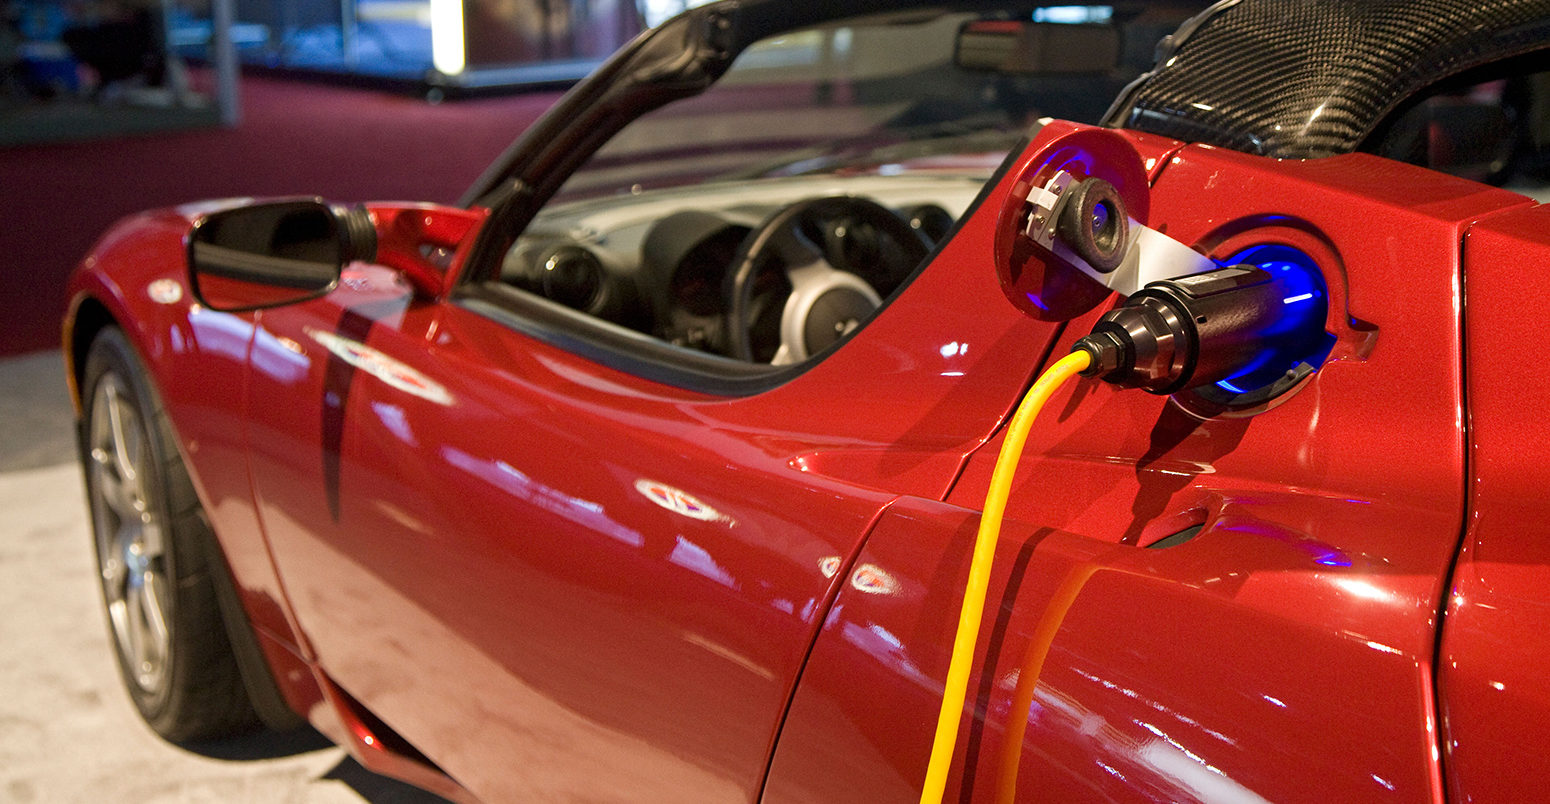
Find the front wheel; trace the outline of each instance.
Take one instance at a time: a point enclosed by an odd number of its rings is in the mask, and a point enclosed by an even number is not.
[[[114,651],[122,677],[140,714],[156,732],[172,742],[232,735],[251,728],[257,723],[224,629],[213,583],[206,565],[204,540],[213,538],[170,433],[162,408],[137,355],[120,330],[108,327],[97,336],[88,353],[82,386],[85,418],[81,444],[101,588]]]

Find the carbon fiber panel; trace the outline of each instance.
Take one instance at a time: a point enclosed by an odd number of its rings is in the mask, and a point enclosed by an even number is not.
[[[1550,46],[1550,0],[1249,0],[1219,3],[1160,47],[1158,68],[1137,82],[1111,113],[1107,122],[1171,137],[1275,157],[1309,158],[1353,151],[1389,112],[1410,94],[1448,76],[1485,63]]]

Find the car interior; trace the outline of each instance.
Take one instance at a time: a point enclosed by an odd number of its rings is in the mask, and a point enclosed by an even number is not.
[[[658,354],[712,355],[763,366],[796,364],[823,353],[857,330],[900,289],[969,208],[1003,161],[1048,116],[1096,122],[1117,90],[1149,66],[1156,41],[1191,13],[1193,6],[1030,8],[1024,15],[932,11],[861,18],[786,34],[751,45],[709,90],[650,112],[623,129],[566,181],[504,254],[500,285],[586,315],[580,327],[621,328],[673,347]]]

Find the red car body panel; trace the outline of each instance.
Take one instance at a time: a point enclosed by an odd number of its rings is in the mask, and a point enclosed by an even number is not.
[[[1097,310],[1067,326],[1031,321],[1006,302],[989,256],[1018,171],[1008,171],[917,278],[850,342],[787,383],[755,396],[726,398],[681,390],[606,368],[437,295],[464,263],[483,214],[426,207],[374,206],[387,257],[348,269],[340,287],[317,301],[261,313],[223,314],[198,307],[188,295],[182,239],[196,210],[145,215],[113,229],[74,280],[66,346],[85,303],[126,327],[160,390],[180,446],[287,701],[368,764],[461,799],[869,800],[911,798],[920,786],[975,526],[1006,414],[1042,364],[1091,327]],[[1127,132],[1152,180],[1149,224],[1218,258],[1266,241],[1294,245],[1318,260],[1330,281],[1332,356],[1304,386],[1262,415],[1195,419],[1164,398],[1084,384],[1058,393],[1030,438],[1011,497],[950,791],[1009,800],[1443,800],[1434,662],[1444,592],[1468,511],[1469,538],[1445,632],[1442,707],[1454,796],[1490,789],[1507,741],[1542,732],[1547,687],[1534,679],[1544,596],[1542,551],[1528,537],[1538,511],[1516,443],[1542,435],[1521,417],[1505,328],[1518,299],[1512,264],[1548,251],[1541,212],[1521,196],[1364,155],[1284,163]],[[1069,124],[1052,124],[1019,158],[1024,165]],[[1145,546],[1196,524],[1199,536],[1163,550]],[[413,746],[384,745],[373,731],[385,725]]]
[[[1465,515],[1459,242],[1476,221],[1531,205],[1521,196],[1359,154],[1309,162],[1279,162],[1193,146],[1173,156],[1153,186],[1151,224],[1219,259],[1262,242],[1294,245],[1316,258],[1331,280],[1333,356],[1297,393],[1263,416],[1196,419],[1165,399],[1099,385],[1059,391],[1030,437],[1015,481],[998,556],[975,674],[951,791],[980,800],[1296,800],[1311,794],[1342,801],[1444,800],[1432,678],[1438,614]],[[875,530],[858,562],[889,582],[890,593],[844,589],[815,648],[775,758],[770,800],[898,799],[916,788],[932,735],[929,713],[946,669],[957,600],[998,441],[975,455],[944,505],[896,505]],[[1142,547],[1192,525],[1205,525],[1197,538],[1159,551]],[[1075,322],[1057,354],[1091,327],[1097,311]]]
[[[1472,478],[1464,549],[1454,575],[1441,644],[1440,671],[1443,734],[1451,800],[1458,802],[1513,801],[1544,787],[1546,766],[1540,748],[1550,736],[1550,686],[1545,683],[1544,667],[1550,666],[1550,594],[1550,548],[1543,531],[1550,514],[1542,479],[1543,446],[1550,442],[1550,422],[1542,413],[1550,404],[1550,390],[1541,367],[1523,345],[1542,329],[1537,302],[1525,281],[1550,257],[1550,209],[1538,206],[1495,217],[1471,229],[1464,243],[1466,386],[1469,403],[1469,460]]]
[[[369,747],[335,722],[356,704],[415,740],[415,747],[475,794],[490,801],[531,794],[756,798],[786,705],[819,622],[873,518],[895,495],[943,496],[965,460],[998,427],[1057,330],[1006,307],[993,272],[965,271],[992,233],[993,219],[977,216],[897,301],[843,350],[787,384],[758,396],[729,400],[672,389],[585,361],[455,305],[427,301],[394,269],[356,265],[326,298],[278,310],[236,315],[150,302],[80,282],[80,292],[106,296],[114,319],[147,322],[136,343],[159,358],[150,360],[195,476],[225,479],[200,484],[214,521],[232,562],[257,629],[282,643],[265,647],[307,659],[318,679],[280,674],[289,702],[359,754]],[[113,256],[140,266],[179,266],[185,220],[170,218],[154,253]],[[201,376],[194,357],[205,341],[162,335],[193,327],[221,334],[223,366]],[[210,429],[243,436],[217,467],[201,458]],[[206,411],[211,376],[230,376],[245,359],[251,367],[240,382],[222,384],[222,409]],[[124,277],[137,285],[181,277],[175,270]],[[599,752],[555,761],[554,742]],[[524,756],[535,773],[514,775],[503,770]],[[373,209],[381,230],[397,209]],[[316,706],[339,691],[349,696],[333,708]]]
[[[415,735],[415,747],[487,801],[533,796],[714,800],[757,798],[787,702],[823,614],[876,513],[897,494],[944,495],[965,458],[999,425],[1056,330],[1006,308],[993,272],[968,272],[994,221],[977,215],[908,290],[844,349],[786,384],[757,396],[729,399],[682,391],[596,365],[461,307],[419,303],[391,272],[364,267],[325,299],[261,316],[252,365],[249,413],[254,485],[268,536],[302,628],[328,678],[400,732]]]

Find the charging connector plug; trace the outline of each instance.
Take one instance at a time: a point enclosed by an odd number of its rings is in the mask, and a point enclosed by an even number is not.
[[[1185,277],[1150,283],[1100,319],[1092,333],[1076,342],[1072,351],[1086,351],[1091,363],[1082,373],[1124,387],[1138,388],[1164,395],[1229,379],[1275,363],[1284,356],[1315,352],[1323,336],[1323,316],[1291,302],[1302,300],[1300,296],[1288,297],[1288,287],[1269,271],[1249,265],[1238,265]]]

